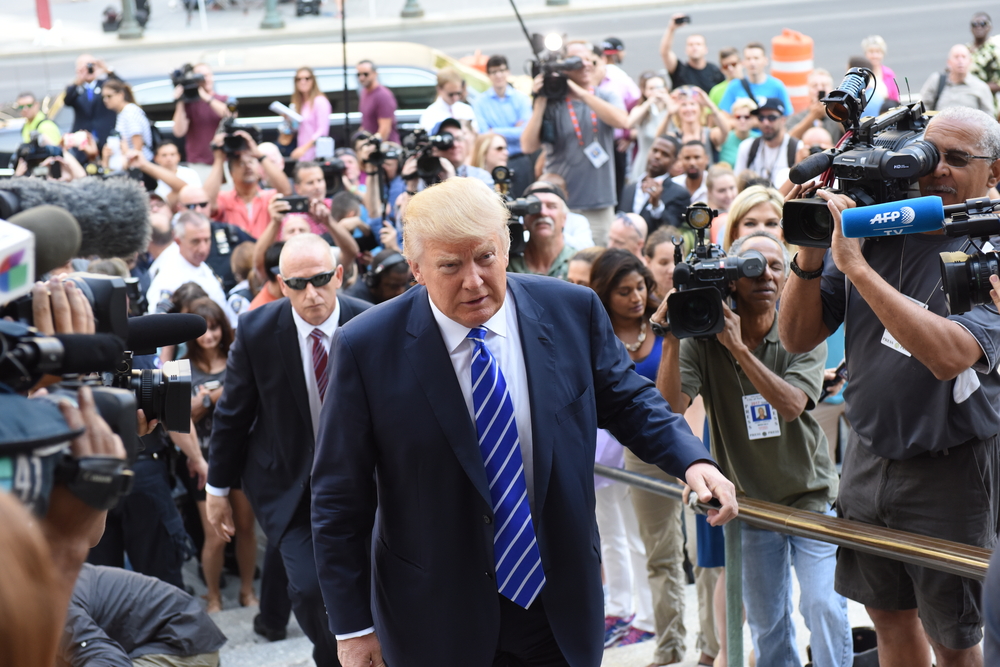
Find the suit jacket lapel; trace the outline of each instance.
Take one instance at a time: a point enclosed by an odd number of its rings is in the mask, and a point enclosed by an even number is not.
[[[556,377],[556,353],[554,341],[554,328],[552,324],[542,321],[545,311],[516,280],[508,276],[508,289],[513,292],[517,310],[518,322],[528,384],[531,413],[535,514],[540,517],[546,496],[552,465],[554,433],[552,420],[544,416],[553,414],[554,408],[546,398],[552,395],[549,386],[552,378]]]
[[[473,484],[487,502],[492,506],[489,487],[474,425],[466,407],[466,402],[454,373],[450,357],[432,314],[424,288],[413,288],[411,311],[407,326],[408,339],[405,345],[405,351],[414,372],[442,429],[460,464]]]
[[[309,425],[308,432],[312,434],[312,419],[299,345],[297,330],[292,315],[291,303],[287,299],[278,318],[277,333],[278,345],[285,370],[288,376],[292,397],[300,412],[305,424]]]

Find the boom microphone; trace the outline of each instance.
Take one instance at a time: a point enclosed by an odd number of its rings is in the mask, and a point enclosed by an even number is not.
[[[842,212],[842,228],[844,236],[852,238],[875,237],[928,232],[942,229],[945,218],[945,211],[941,199],[936,196],[925,196],[875,205],[847,209]]]
[[[128,319],[128,327],[127,348],[137,354],[153,354],[157,348],[188,342],[202,336],[207,329],[206,320],[198,314],[152,314]]]
[[[121,361],[124,350],[121,340],[113,334],[58,334],[54,336],[63,344],[64,352],[60,373],[65,374],[82,374],[114,370],[116,365]]]
[[[81,231],[77,220],[66,210],[57,206],[43,205],[20,212],[10,217],[8,221],[32,232],[35,237],[35,275],[40,276],[66,264],[73,258],[78,256],[81,243]]]
[[[17,212],[48,204],[58,206],[70,212],[78,221],[82,237],[78,256],[123,257],[146,249],[151,232],[148,214],[148,195],[138,182],[123,178],[100,179],[90,178],[64,183],[28,177],[0,180],[0,218],[8,219]]]

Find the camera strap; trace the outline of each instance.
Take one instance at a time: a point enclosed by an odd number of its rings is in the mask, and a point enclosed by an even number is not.
[[[568,96],[566,102],[570,118],[573,125],[576,137],[580,148],[584,146],[581,128],[571,100]],[[593,140],[597,142],[598,134],[598,119],[595,111],[591,108],[590,113],[592,126]]]

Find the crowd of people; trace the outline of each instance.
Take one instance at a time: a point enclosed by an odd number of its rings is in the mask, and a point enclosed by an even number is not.
[[[187,358],[192,369],[191,434],[146,428],[132,493],[110,512],[77,582],[59,658],[72,666],[102,657],[89,638],[97,631],[123,635],[104,657],[153,653],[141,608],[132,626],[95,603],[98,588],[162,601],[187,639],[161,650],[216,665],[222,638],[206,616],[224,608],[220,588],[230,547],[241,606],[260,606],[252,628],[270,641],[283,638],[292,611],[312,644],[315,665],[442,664],[593,665],[603,648],[653,641],[652,667],[685,660],[684,586],[697,586],[699,665],[726,665],[723,524],[736,514],[736,494],[816,513],[991,548],[997,543],[1000,451],[1000,330],[989,304],[951,315],[938,278],[938,253],[963,249],[967,240],[928,234],[856,242],[840,233],[840,216],[856,199],[788,180],[794,165],[841,142],[846,126],[831,120],[821,99],[840,78],[817,68],[808,77],[809,100],[796,108],[784,82],[768,73],[768,49],[761,41],[719,48],[715,63],[707,40],[672,15],[659,45],[663,68],[628,76],[622,40],[568,41],[562,55],[577,59],[556,95],[546,74],[533,78],[529,95],[513,86],[504,54],[485,61],[490,88],[475,95],[455,68],[438,71],[435,100],[418,120],[430,143],[404,151],[395,118],[398,104],[369,59],[356,63],[361,127],[330,159],[316,152],[330,134],[330,103],[309,66],[289,81],[290,106],[273,143],[224,123],[233,114],[206,64],[194,65],[197,91],[177,85],[171,137],[160,136],[124,82],[101,59],[82,54],[63,100],[75,113],[72,131],[62,134],[31,92],[18,97],[25,143],[48,149],[45,159],[17,157],[15,174],[68,181],[121,175],[141,179],[149,194],[150,242],[142,253],[109,261],[78,258],[52,274],[84,270],[138,279],[137,313],[192,313],[206,319],[205,335],[136,360],[136,369]],[[882,665],[979,665],[990,596],[979,582],[802,538],[742,525],[743,603],[757,665],[801,665],[792,617],[794,571],[814,666],[849,667],[855,660],[846,599],[863,603],[873,621]],[[916,185],[948,205],[997,194],[1000,177],[1000,47],[986,13],[971,18],[972,43],[952,46],[942,71],[930,74],[919,95],[933,115],[924,136],[940,160]],[[695,339],[670,330],[676,262],[705,242],[735,257],[761,258],[761,274],[727,284],[720,334]],[[836,225],[830,249],[792,246],[782,232],[784,203],[807,195],[823,198]],[[886,40],[871,34],[845,65],[870,70],[865,115],[877,115],[901,103]],[[715,495],[722,508],[695,518],[682,503],[591,475],[594,462],[686,484],[704,501]],[[207,589],[203,611],[186,595],[181,566],[195,556]],[[514,224],[497,190],[536,205]],[[257,524],[268,540],[257,594]],[[0,517],[24,531],[27,520],[0,501]],[[689,210],[707,205],[711,225],[692,225]],[[127,561],[139,580],[114,574]],[[445,642],[436,623],[453,618]]]

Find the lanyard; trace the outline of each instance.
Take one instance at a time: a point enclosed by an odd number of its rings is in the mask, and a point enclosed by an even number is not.
[[[579,145],[583,147],[584,145],[581,128],[570,98],[567,96],[566,101],[568,110]],[[591,108],[590,113],[594,140],[597,141],[598,132],[597,115]]]

